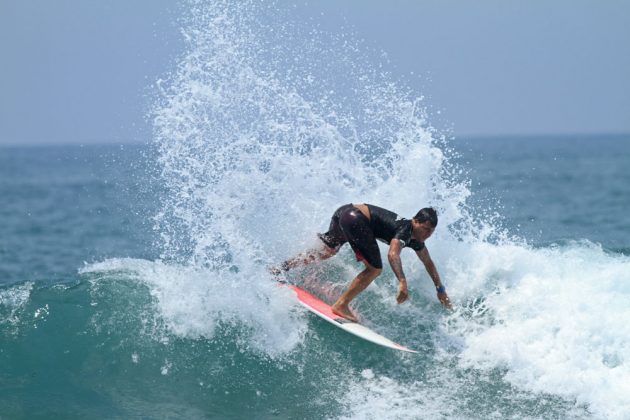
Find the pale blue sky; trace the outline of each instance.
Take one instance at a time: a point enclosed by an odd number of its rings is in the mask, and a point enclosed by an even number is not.
[[[416,73],[414,89],[427,96],[432,109],[442,111],[435,125],[452,125],[454,134],[459,137],[478,135],[586,133],[630,133],[630,2],[621,0],[484,0],[478,1],[460,0],[372,1],[360,0],[282,1],[279,5],[297,4],[296,19],[316,19],[329,31],[340,31],[342,26],[351,27],[368,46],[388,52],[394,74]],[[151,83],[171,69],[182,47],[177,20],[183,7],[174,1],[160,0],[53,0],[0,0],[0,145],[13,144],[90,143],[144,141],[150,140],[150,124],[144,119],[151,100],[147,95]]]

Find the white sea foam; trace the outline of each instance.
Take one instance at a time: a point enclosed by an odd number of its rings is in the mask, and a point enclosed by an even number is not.
[[[386,419],[407,420],[423,418],[432,419],[512,419],[516,420],[548,418],[560,418],[583,419],[596,417],[582,407],[572,405],[570,402],[556,401],[545,403],[538,395],[522,393],[517,389],[498,389],[494,386],[492,378],[486,378],[474,371],[461,371],[437,363],[426,368],[421,379],[413,380],[396,380],[385,374],[378,374],[366,369],[348,381],[347,391],[339,398],[346,403],[347,411],[338,417],[342,419]]]
[[[384,375],[377,376],[370,370],[364,370],[359,378],[351,383],[347,391],[343,396],[349,408],[347,413],[338,418],[343,419],[357,419],[376,420],[385,418],[390,419],[438,418],[463,419],[467,417],[457,413],[457,408],[451,404],[451,395],[438,392],[433,388],[433,384],[429,384],[418,381],[406,384],[402,384]]]
[[[464,339],[460,362],[461,366],[483,369],[505,368],[505,379],[514,385],[531,391],[555,394],[589,406],[594,413],[612,418],[626,418],[630,413],[630,403],[627,397],[630,393],[630,326],[627,321],[630,317],[630,258],[605,254],[598,246],[583,241],[561,248],[531,249],[515,246],[499,246],[480,244],[469,247],[470,252],[453,257],[461,263],[457,278],[458,289],[464,291],[453,293],[462,298],[468,297],[471,307],[463,308],[449,320],[447,331]],[[471,279],[471,285],[465,288],[466,277]],[[475,296],[482,298],[474,301]]]

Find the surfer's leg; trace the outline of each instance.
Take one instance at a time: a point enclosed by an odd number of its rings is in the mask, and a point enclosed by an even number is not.
[[[350,204],[341,207],[336,210],[331,219],[328,231],[322,234],[317,235],[322,242],[322,246],[318,248],[307,251],[285,261],[279,266],[268,269],[272,274],[277,275],[297,267],[307,265],[315,261],[324,260],[336,255],[342,245],[347,241],[339,224],[340,215],[349,209],[355,208]]]
[[[383,269],[374,267],[365,261],[366,268],[362,272],[357,275],[346,292],[333,304],[331,308],[335,314],[356,322],[358,321],[350,309],[349,304],[352,300],[366,288],[368,287],[375,278],[379,276]]]
[[[269,268],[273,275],[278,275],[282,272],[301,266],[307,265],[315,261],[327,259],[335,255],[338,251],[340,246],[336,248],[331,248],[324,244],[319,248],[313,249],[305,252],[285,261],[278,267]]]
[[[357,259],[364,262],[366,268],[354,279],[348,289],[335,303],[332,307],[333,312],[350,320],[356,321],[356,318],[349,308],[349,303],[371,283],[382,271],[382,263],[380,253],[377,242],[368,220],[358,209],[353,209],[342,214],[340,220],[340,226],[346,238],[355,252]]]

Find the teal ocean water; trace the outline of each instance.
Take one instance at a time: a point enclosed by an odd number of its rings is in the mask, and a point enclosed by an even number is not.
[[[170,74],[156,84],[152,105],[153,137],[147,146],[0,147],[0,419],[68,418],[305,419],[540,419],[544,418],[625,419],[630,416],[630,222],[626,208],[630,198],[630,136],[555,136],[452,139],[433,128],[423,100],[364,53],[360,44],[287,23],[272,6],[246,2],[238,5],[193,2],[181,25],[187,45]],[[417,356],[391,351],[353,337],[303,311],[288,290],[278,287],[265,268],[318,243],[315,232],[324,230],[334,209],[347,202],[370,202],[410,216],[427,204],[440,212],[440,226],[427,244],[457,308],[452,314],[441,309],[428,276],[412,252],[402,255],[411,293],[410,303],[395,305],[396,280],[389,269],[356,300],[355,309],[370,327],[420,352]],[[289,278],[328,300],[336,298],[360,268],[347,248],[335,258],[289,274]]]

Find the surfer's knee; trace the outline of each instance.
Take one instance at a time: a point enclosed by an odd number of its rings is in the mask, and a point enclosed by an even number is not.
[[[326,259],[331,257],[337,254],[339,247],[333,248],[326,245],[325,244],[319,252],[319,258],[322,259]]]
[[[382,268],[380,268],[374,267],[366,263],[366,267],[364,271],[371,279],[373,279],[377,277],[381,274],[382,270]]]

